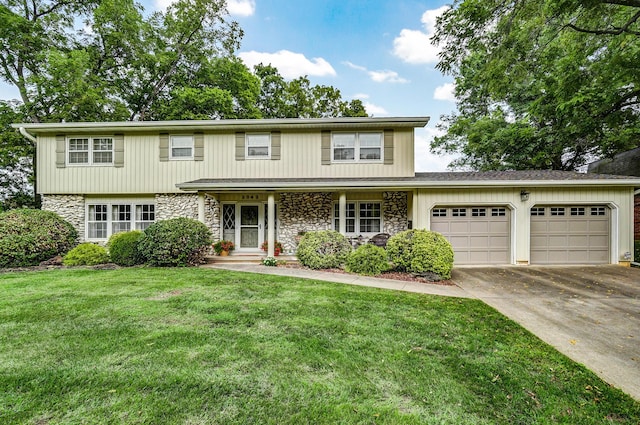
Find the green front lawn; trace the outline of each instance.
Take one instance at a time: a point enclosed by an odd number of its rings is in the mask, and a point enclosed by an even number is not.
[[[135,268],[106,271],[78,270],[0,274],[0,423],[15,424],[320,424],[639,424],[640,404],[606,384],[589,371],[564,357],[510,320],[478,301],[437,297],[295,279],[203,269],[155,269]]]

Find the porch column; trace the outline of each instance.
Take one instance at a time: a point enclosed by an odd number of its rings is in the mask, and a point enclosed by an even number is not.
[[[267,238],[268,244],[267,257],[274,257],[275,249],[275,196],[272,192],[268,194],[268,202],[267,213],[268,217],[267,222]]]
[[[204,193],[199,192],[197,196],[198,196],[197,200],[198,212],[198,221],[205,223],[205,197]]]
[[[339,232],[344,235],[346,234],[346,193],[344,192],[340,192],[339,197]]]

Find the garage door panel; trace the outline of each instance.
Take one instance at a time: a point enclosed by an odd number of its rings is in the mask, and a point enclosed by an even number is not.
[[[431,229],[440,232],[452,245],[454,252],[454,260],[456,264],[510,264],[510,211],[503,207],[496,207],[502,215],[492,216],[492,207],[457,206],[459,207],[438,207],[438,216],[431,215]],[[463,217],[453,215],[455,209],[457,213],[461,208],[466,208],[467,215]]]
[[[590,215],[591,207],[566,205],[550,207],[538,206],[532,208],[530,219],[530,264],[598,264],[610,262],[610,233],[609,207],[595,206],[597,210],[604,211],[604,215]],[[551,216],[552,211],[556,212],[563,208],[568,214],[564,216]]]

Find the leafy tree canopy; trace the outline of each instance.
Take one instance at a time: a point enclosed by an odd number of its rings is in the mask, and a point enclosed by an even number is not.
[[[459,153],[462,157],[450,165],[482,170],[495,169],[547,169],[574,170],[600,156],[610,156],[640,144],[640,0],[562,0],[515,0],[506,2],[498,0],[456,0],[451,8],[439,18],[433,41],[443,48],[437,68],[455,78],[459,112],[443,117],[441,128],[446,131],[446,135],[435,138],[432,149],[436,153]]]

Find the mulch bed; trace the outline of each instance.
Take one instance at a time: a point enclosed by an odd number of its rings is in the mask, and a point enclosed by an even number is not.
[[[371,277],[393,280],[439,285],[448,286],[455,286],[454,282],[450,280],[438,280],[440,281],[430,280],[421,276],[417,276],[411,273],[392,271],[388,271],[376,276]],[[298,263],[286,263],[278,265],[278,267],[306,269],[308,268]],[[319,271],[334,273],[345,274],[349,275],[354,274],[339,268],[334,268],[330,269],[323,269]]]

